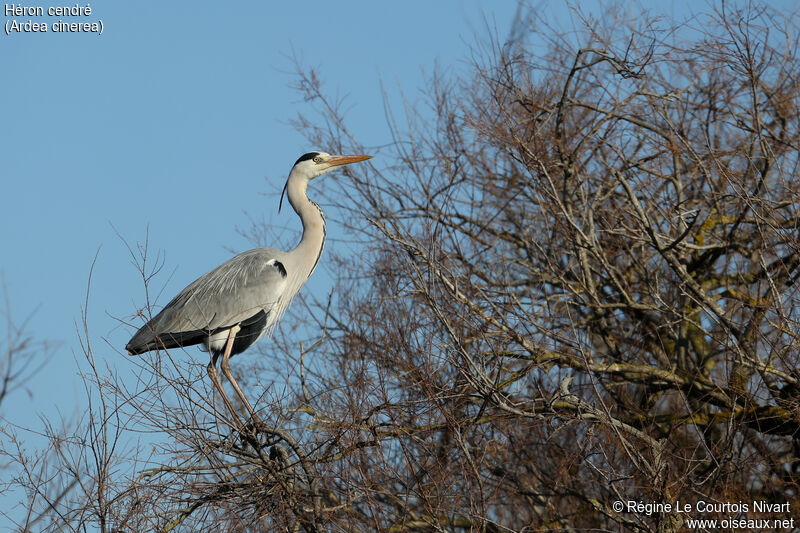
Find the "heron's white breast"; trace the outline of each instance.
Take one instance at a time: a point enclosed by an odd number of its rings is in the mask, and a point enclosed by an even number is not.
[[[218,352],[223,350],[227,341],[229,336],[230,328],[218,332],[214,334],[209,336],[206,341],[202,347],[203,351],[211,351]]]

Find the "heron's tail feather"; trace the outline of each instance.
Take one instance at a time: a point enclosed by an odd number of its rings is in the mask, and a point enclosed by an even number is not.
[[[202,343],[208,338],[209,332],[205,330],[198,330],[174,333],[162,333],[157,335],[146,325],[136,333],[126,346],[126,349],[129,355],[136,355],[158,349],[166,349],[189,346]]]

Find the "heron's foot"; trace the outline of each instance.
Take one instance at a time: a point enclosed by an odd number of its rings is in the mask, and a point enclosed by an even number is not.
[[[262,449],[274,443],[262,437],[270,427],[257,419],[256,420],[252,420],[238,430],[240,441],[243,445],[248,445],[254,448]]]
[[[267,431],[270,427],[266,424],[256,417],[256,418],[250,420],[244,427],[242,431],[244,433],[248,433],[256,435],[259,435]]]

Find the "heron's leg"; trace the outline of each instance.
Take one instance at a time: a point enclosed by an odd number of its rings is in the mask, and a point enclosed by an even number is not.
[[[229,362],[233,346],[235,335],[240,331],[241,327],[237,325],[231,328],[224,352],[222,356],[221,368],[223,373],[231,384],[240,399],[247,409],[251,416],[254,423],[258,424],[260,421],[253,408],[244,394],[237,382],[234,378],[230,369]]]
[[[207,368],[208,373],[215,387],[221,396],[226,406],[231,413],[235,424],[237,428],[242,427],[242,422],[235,410],[223,388],[219,378],[217,370],[215,365],[217,356],[212,355],[211,360]]]

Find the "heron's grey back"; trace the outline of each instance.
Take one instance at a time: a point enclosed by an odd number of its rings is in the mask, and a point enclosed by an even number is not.
[[[197,279],[184,289],[136,333],[126,347],[131,354],[140,353],[162,347],[184,346],[198,343],[213,332],[233,326],[256,316],[262,311],[267,314],[264,329],[269,329],[275,322],[271,312],[275,307],[286,283],[287,273],[283,263],[285,252],[268,248],[260,248],[243,252]]]

